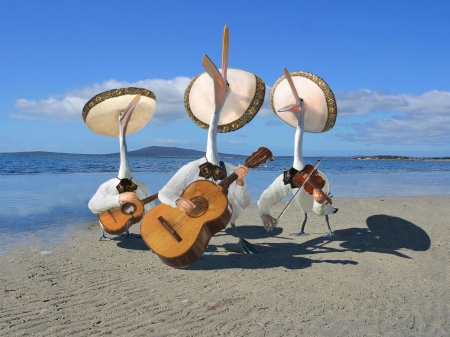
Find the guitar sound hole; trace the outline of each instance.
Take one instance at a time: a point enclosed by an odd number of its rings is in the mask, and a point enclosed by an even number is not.
[[[191,199],[190,200],[197,206],[189,212],[188,211],[187,215],[193,218],[197,218],[200,217],[206,213],[208,209],[208,202],[205,198],[198,196]]]
[[[121,210],[123,214],[127,215],[131,215],[135,213],[136,211],[137,210],[135,205],[131,203],[125,203],[121,206]]]

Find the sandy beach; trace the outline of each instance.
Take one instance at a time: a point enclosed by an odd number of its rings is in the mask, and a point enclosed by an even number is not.
[[[328,230],[324,218],[310,215],[306,228],[310,235],[305,237],[293,237],[288,234],[298,230],[302,216],[295,204],[290,207],[273,233],[266,233],[261,226],[256,205],[252,204],[239,218],[237,224],[244,236],[258,248],[258,254],[248,255],[236,253],[237,239],[229,227],[212,238],[207,250],[212,255],[204,255],[193,265],[184,269],[174,269],[162,264],[141,239],[116,238],[107,242],[98,242],[101,231],[96,223],[86,224],[84,231],[70,234],[62,244],[50,246],[34,243],[24,246],[15,246],[1,256],[0,277],[3,295],[0,311],[0,336],[317,336],[450,336],[450,247],[449,242],[450,196],[427,196],[423,197],[404,197],[333,198],[339,213],[329,216],[334,235],[328,238],[321,236]],[[286,203],[279,203],[272,214],[278,216]],[[139,227],[134,226],[132,232],[139,233]]]

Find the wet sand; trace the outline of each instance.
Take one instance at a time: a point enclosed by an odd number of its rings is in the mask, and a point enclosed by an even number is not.
[[[0,336],[317,336],[450,336],[450,244],[450,196],[333,198],[339,213],[330,216],[333,237],[322,237],[328,231],[324,218],[310,215],[306,227],[309,237],[293,237],[288,234],[299,230],[302,214],[294,204],[284,214],[278,227],[271,233],[266,233],[261,226],[256,205],[252,204],[241,216],[236,223],[244,237],[256,246],[258,253],[253,256],[236,252],[237,239],[230,227],[213,237],[207,249],[212,254],[202,256],[195,264],[183,269],[174,269],[162,264],[141,239],[131,239],[120,236],[108,242],[98,242],[101,232],[97,224],[87,224],[82,232],[72,233],[60,244],[44,246],[41,242],[15,246],[0,256],[0,278],[3,295],[0,311]],[[278,216],[286,203],[279,203],[272,214]],[[139,227],[134,226],[132,232],[139,233]]]

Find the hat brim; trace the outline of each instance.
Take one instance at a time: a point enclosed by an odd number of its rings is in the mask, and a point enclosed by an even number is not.
[[[321,78],[311,73],[299,71],[289,73],[300,98],[304,99],[305,115],[304,130],[308,132],[324,132],[332,129],[336,121],[337,115],[337,104],[333,93],[326,82]],[[293,94],[285,75],[282,75],[275,83],[271,90],[270,97],[270,103],[274,112],[278,117],[291,126],[296,127],[298,122],[294,114],[287,112],[279,112],[279,110],[294,102]]]
[[[230,132],[241,128],[246,124],[251,121],[258,112],[263,104],[265,92],[265,84],[263,80],[254,74],[240,69],[228,68],[227,73],[227,80],[229,84],[229,91],[220,114],[217,131],[220,133]],[[212,113],[215,111],[214,92],[214,83],[210,76],[205,72],[194,78],[189,84],[185,92],[184,101],[186,110],[189,116],[196,124],[205,129],[209,129],[209,125]]]
[[[103,92],[95,96],[86,103],[83,109],[82,116],[85,123],[91,130],[99,134],[109,136],[119,136],[118,117],[128,106],[137,95],[141,95],[139,102],[134,109],[131,117],[128,123],[126,134],[131,134],[139,130],[145,126],[152,117],[154,113],[156,105],[156,96],[152,91],[142,88],[129,87],[125,88],[115,89]]]

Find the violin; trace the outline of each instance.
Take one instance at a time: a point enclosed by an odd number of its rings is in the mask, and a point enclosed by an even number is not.
[[[331,198],[327,194],[322,191],[322,189],[325,185],[325,180],[318,174],[317,167],[318,164],[314,166],[307,163],[303,169],[295,174],[292,180],[300,189],[303,186],[308,194],[313,195],[314,190],[316,189],[322,192],[326,201],[330,204],[332,204]]]
[[[287,204],[278,217],[274,222],[274,226],[278,223],[281,217],[292,202],[301,189],[303,186],[309,195],[313,195],[314,190],[316,189],[322,192],[324,196],[325,201],[332,204],[331,198],[332,196],[323,192],[322,189],[324,187],[325,183],[324,179],[318,174],[317,167],[321,161],[318,159],[314,166],[309,164],[305,165],[304,169],[297,172],[291,180],[298,186],[298,189],[294,195]],[[311,179],[312,176],[315,179]]]

